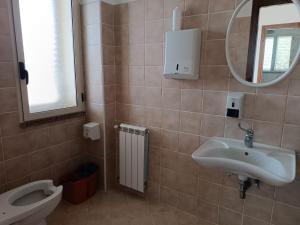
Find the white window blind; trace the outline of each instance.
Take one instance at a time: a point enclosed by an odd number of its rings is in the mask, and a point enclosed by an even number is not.
[[[276,55],[274,70],[277,71],[286,71],[289,69],[290,65],[291,52],[292,40],[292,36],[279,36],[277,40],[277,44]]]
[[[78,56],[78,49],[76,52],[76,36],[80,35],[74,29],[74,9],[73,5],[76,0],[14,0],[14,14],[18,57],[18,61],[24,63],[26,71],[28,72],[28,82],[21,81],[21,85],[23,104],[24,118],[29,120],[37,118],[50,117],[51,114],[56,115],[64,114],[82,110],[81,93],[83,92],[82,85],[77,83],[81,80],[77,77],[81,75],[76,62],[76,53]],[[34,114],[39,115],[35,118]]]

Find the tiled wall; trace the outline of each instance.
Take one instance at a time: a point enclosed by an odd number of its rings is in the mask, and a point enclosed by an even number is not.
[[[82,5],[82,21],[83,31],[84,53],[84,63],[87,97],[87,110],[88,120],[100,123],[101,127],[101,139],[98,141],[87,141],[88,147],[88,159],[93,161],[99,165],[100,169],[100,186],[105,189],[115,181],[114,177],[115,159],[114,155],[115,149],[115,132],[114,128],[115,120],[115,108],[116,104],[115,89],[115,59],[114,50],[115,46],[114,39],[114,7],[106,3],[99,1],[91,1]]]
[[[42,123],[36,123],[27,128],[21,128],[19,125],[19,116],[17,100],[17,93],[15,77],[13,66],[13,47],[12,47],[9,15],[7,3],[9,1],[0,0],[0,193],[17,186],[38,179],[53,179],[57,180],[77,166],[82,161],[83,143],[81,137],[81,127],[85,119],[83,115],[75,116],[70,116],[59,119],[52,119]]]
[[[105,135],[104,130],[105,115],[104,110],[105,110],[104,103],[104,90],[102,66],[101,23],[101,6],[100,2],[91,1],[93,2],[82,5],[81,10],[83,37],[84,71],[86,84],[87,102],[87,120],[100,123],[101,130],[101,138],[97,141],[86,140],[87,148],[87,158],[97,164],[100,170],[99,175],[99,185],[103,190],[105,187],[105,176],[104,172],[105,168],[105,156],[104,139]]]
[[[230,74],[225,57],[225,35],[228,22],[236,5],[236,0],[139,0],[116,6],[115,11],[116,70],[117,86],[117,120],[149,127],[151,131],[150,144],[150,177],[148,195],[188,212],[200,224],[256,225],[260,224],[289,225],[300,224],[300,176],[291,184],[277,189],[262,183],[260,190],[255,187],[251,187],[245,200],[239,200],[238,181],[235,176],[230,177],[222,173],[200,167],[192,161],[191,154],[199,145],[212,136],[243,138],[243,134],[237,127],[239,120],[224,118],[226,97],[229,91],[246,93],[245,113],[242,121],[243,127],[252,126],[255,130],[256,141],[297,150],[300,154],[300,64],[288,79],[273,87],[261,89],[249,88],[238,83]],[[184,12],[183,24],[184,28],[200,28],[203,33],[200,79],[196,81],[183,81],[162,78],[164,35],[164,31],[169,30],[171,11],[176,6],[181,7]]]
[[[106,3],[102,2],[102,6],[101,10],[102,14],[102,35],[103,57],[103,72],[104,84],[105,106],[105,133],[106,167],[106,178],[108,188],[114,186],[116,182],[116,176],[115,172],[116,166],[116,132],[118,131],[113,128],[116,123],[116,88],[115,47],[115,37],[114,10],[115,12],[114,6]]]

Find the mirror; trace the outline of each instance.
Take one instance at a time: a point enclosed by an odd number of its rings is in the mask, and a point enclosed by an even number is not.
[[[260,87],[264,87],[272,85],[282,80],[290,73],[297,63],[299,58],[300,52],[300,7],[297,0],[244,0],[237,8],[234,13],[229,24],[226,39],[226,55],[229,66],[232,73],[236,79],[247,86]]]

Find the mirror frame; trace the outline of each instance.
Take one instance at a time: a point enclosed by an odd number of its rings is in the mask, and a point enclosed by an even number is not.
[[[235,79],[239,81],[242,84],[246,86],[258,88],[268,87],[273,85],[285,79],[294,69],[298,63],[298,62],[300,58],[300,45],[297,51],[296,55],[289,69],[289,70],[284,73],[279,77],[271,81],[263,83],[252,83],[241,78],[237,71],[236,71],[232,62],[230,58],[229,49],[229,39],[230,35],[233,25],[234,20],[244,5],[245,5],[251,0],[243,0],[237,7],[234,12],[230,20],[227,30],[225,44],[226,57],[229,68],[231,72]],[[300,4],[299,0],[292,0],[293,4],[294,3],[298,10],[299,14],[300,14]]]

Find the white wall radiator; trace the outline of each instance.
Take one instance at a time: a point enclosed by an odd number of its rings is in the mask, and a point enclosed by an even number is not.
[[[134,126],[122,123],[120,126],[119,137],[119,172],[120,178],[119,180],[120,184],[127,187],[140,192],[144,192],[148,176],[148,155],[149,149],[148,145],[149,141],[149,129],[142,127]]]

